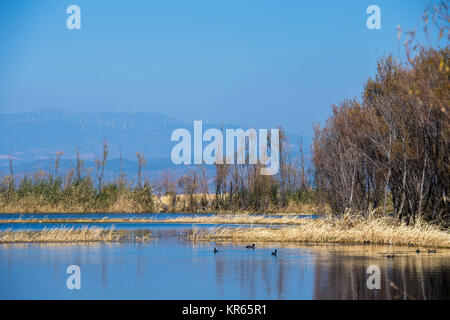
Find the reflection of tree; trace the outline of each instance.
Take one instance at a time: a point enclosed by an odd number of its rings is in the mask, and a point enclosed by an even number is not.
[[[251,255],[247,257],[238,256],[215,256],[216,284],[223,298],[223,292],[231,288],[239,288],[239,295],[234,294],[232,298],[259,299],[339,299],[352,300],[361,299],[365,300],[380,299],[449,299],[449,283],[448,276],[450,268],[450,260],[444,258],[448,255],[443,252],[443,256],[423,254],[418,255],[410,248],[403,249],[395,247],[395,259],[388,259],[382,250],[392,250],[392,248],[373,246],[322,246],[292,250],[284,250],[282,255],[274,259],[259,255]],[[371,290],[367,288],[367,268],[370,264],[380,266],[381,276],[381,290]],[[308,282],[313,282],[313,289],[309,288]],[[395,284],[396,288],[390,284]]]
[[[286,266],[284,263],[280,263],[279,265],[277,279],[278,295],[277,299],[281,299],[283,298],[284,288],[284,284],[288,275],[286,271]]]
[[[224,298],[224,266],[223,259],[217,258],[216,257],[215,264],[215,270],[216,278],[215,276],[217,286],[219,290],[221,299],[222,298]]]
[[[449,286],[448,273],[450,262],[438,256],[413,254],[409,251],[405,253],[396,253],[395,259],[388,259],[380,252],[381,248],[362,248],[358,249],[347,247],[343,250],[317,246],[311,252],[307,249],[284,251],[284,255],[273,259],[260,255],[240,256],[215,256],[215,282],[221,298],[268,299],[334,299],[341,300],[418,299],[449,299]],[[366,282],[369,276],[366,268],[371,265],[379,265],[381,273],[381,289],[368,290]],[[238,292],[232,292],[234,288],[238,288]],[[311,281],[312,288],[308,287]],[[393,287],[391,282],[398,287]]]
[[[106,289],[108,277],[107,268],[107,252],[104,251],[106,250],[102,250],[101,257],[101,285],[104,291]]]
[[[389,260],[382,256],[376,259],[368,257],[351,257],[335,254],[327,258],[325,263],[317,263],[315,267],[316,273],[314,299],[440,299],[449,299],[449,293],[448,266],[442,265],[443,261],[438,258],[416,256],[411,254],[399,256]],[[369,276],[366,272],[366,268],[373,263],[381,268],[381,290],[371,290],[367,288],[366,281]]]

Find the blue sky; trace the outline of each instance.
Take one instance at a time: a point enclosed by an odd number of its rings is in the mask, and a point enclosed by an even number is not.
[[[366,79],[374,74],[377,58],[388,53],[399,53],[395,27],[400,24],[404,30],[412,29],[418,25],[424,5],[424,1],[404,0],[303,1],[297,0],[247,0],[205,1],[201,0],[129,1],[55,1],[51,0],[25,1],[2,0],[0,6],[0,112],[21,112],[53,107],[76,111],[159,112],[186,121],[200,120],[218,123],[229,123],[260,128],[282,125],[293,133],[308,132],[313,121],[322,122],[330,112],[330,105],[343,99],[358,96]],[[81,30],[67,30],[66,25],[66,9],[71,3],[81,7]],[[366,26],[366,7],[376,3],[381,9],[381,30],[368,30]]]

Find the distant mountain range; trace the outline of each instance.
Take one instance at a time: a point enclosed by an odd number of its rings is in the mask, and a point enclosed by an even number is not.
[[[9,154],[12,149],[18,160],[32,160],[53,157],[52,153],[59,151],[65,151],[65,157],[73,157],[77,147],[86,159],[90,159],[94,155],[98,156],[101,152],[102,142],[105,138],[110,146],[110,158],[118,158],[120,149],[124,159],[135,159],[135,152],[142,152],[149,158],[163,158],[170,155],[170,135],[172,130],[187,125],[181,121],[156,113],[87,113],[63,111],[59,109],[46,109],[41,111],[12,114],[0,114],[0,155]]]
[[[8,169],[8,155],[13,154],[14,170],[18,173],[32,172],[39,168],[46,171],[53,164],[56,152],[63,151],[60,168],[64,170],[75,166],[75,156],[77,148],[85,162],[85,167],[93,169],[94,165],[93,159],[101,157],[103,140],[106,139],[110,149],[106,171],[112,176],[120,173],[120,154],[123,159],[122,163],[124,172],[128,174],[135,174],[136,166],[136,152],[144,153],[148,163],[146,170],[158,172],[166,168],[177,170],[185,170],[184,166],[174,166],[170,159],[170,152],[174,144],[170,140],[171,132],[178,128],[185,128],[192,131],[193,123],[188,123],[157,113],[100,113],[72,112],[54,108],[31,112],[8,114],[0,114],[0,170],[4,175]],[[304,138],[304,149],[307,154],[309,150],[310,138]],[[211,127],[220,128],[222,125],[203,123],[204,130]],[[288,135],[290,141],[295,144],[299,140],[298,136]],[[236,128],[237,126],[227,124],[224,128]]]

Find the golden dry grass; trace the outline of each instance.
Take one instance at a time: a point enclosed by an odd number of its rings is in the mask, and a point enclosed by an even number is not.
[[[403,223],[388,217],[376,217],[370,216],[366,218],[347,213],[339,217],[329,217],[322,219],[299,219],[295,225],[276,228],[261,227],[249,228],[244,227],[234,228],[212,228],[208,230],[200,230],[195,227],[189,237],[195,241],[207,241],[211,240],[218,241],[257,242],[294,242],[317,243],[365,243],[369,240],[371,244],[386,244],[412,246],[450,248],[450,233],[430,224],[418,221],[413,225],[408,226]]]
[[[113,228],[107,229],[92,227],[84,227],[80,229],[68,228],[61,227],[63,228],[57,228],[45,229],[41,231],[14,231],[8,230],[4,231],[0,231],[0,243],[23,243],[70,242],[113,242],[131,240],[138,242],[144,242],[152,240],[151,235],[135,236],[131,238],[130,234],[123,231],[114,230]]]

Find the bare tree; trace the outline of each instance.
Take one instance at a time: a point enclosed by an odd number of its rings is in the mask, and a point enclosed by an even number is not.
[[[56,152],[55,153],[55,158],[54,171],[55,177],[57,177],[59,165],[60,159],[63,156],[64,152],[62,151],[58,151]]]
[[[82,159],[81,158],[80,152],[77,146],[76,151],[76,181],[79,182],[80,182],[82,175],[82,171],[84,163],[84,160]]]
[[[13,161],[13,155],[12,150],[8,156],[9,166],[9,191],[14,190],[15,187],[14,182],[14,178]]]
[[[141,189],[142,189],[142,170],[146,165],[146,160],[143,154],[136,152],[137,161],[138,165],[138,188]]]
[[[98,180],[98,186],[100,192],[102,188],[103,179],[104,175],[104,170],[106,165],[106,161],[109,153],[109,147],[105,139],[103,142],[102,158],[100,159],[95,159],[96,172],[96,176]]]

